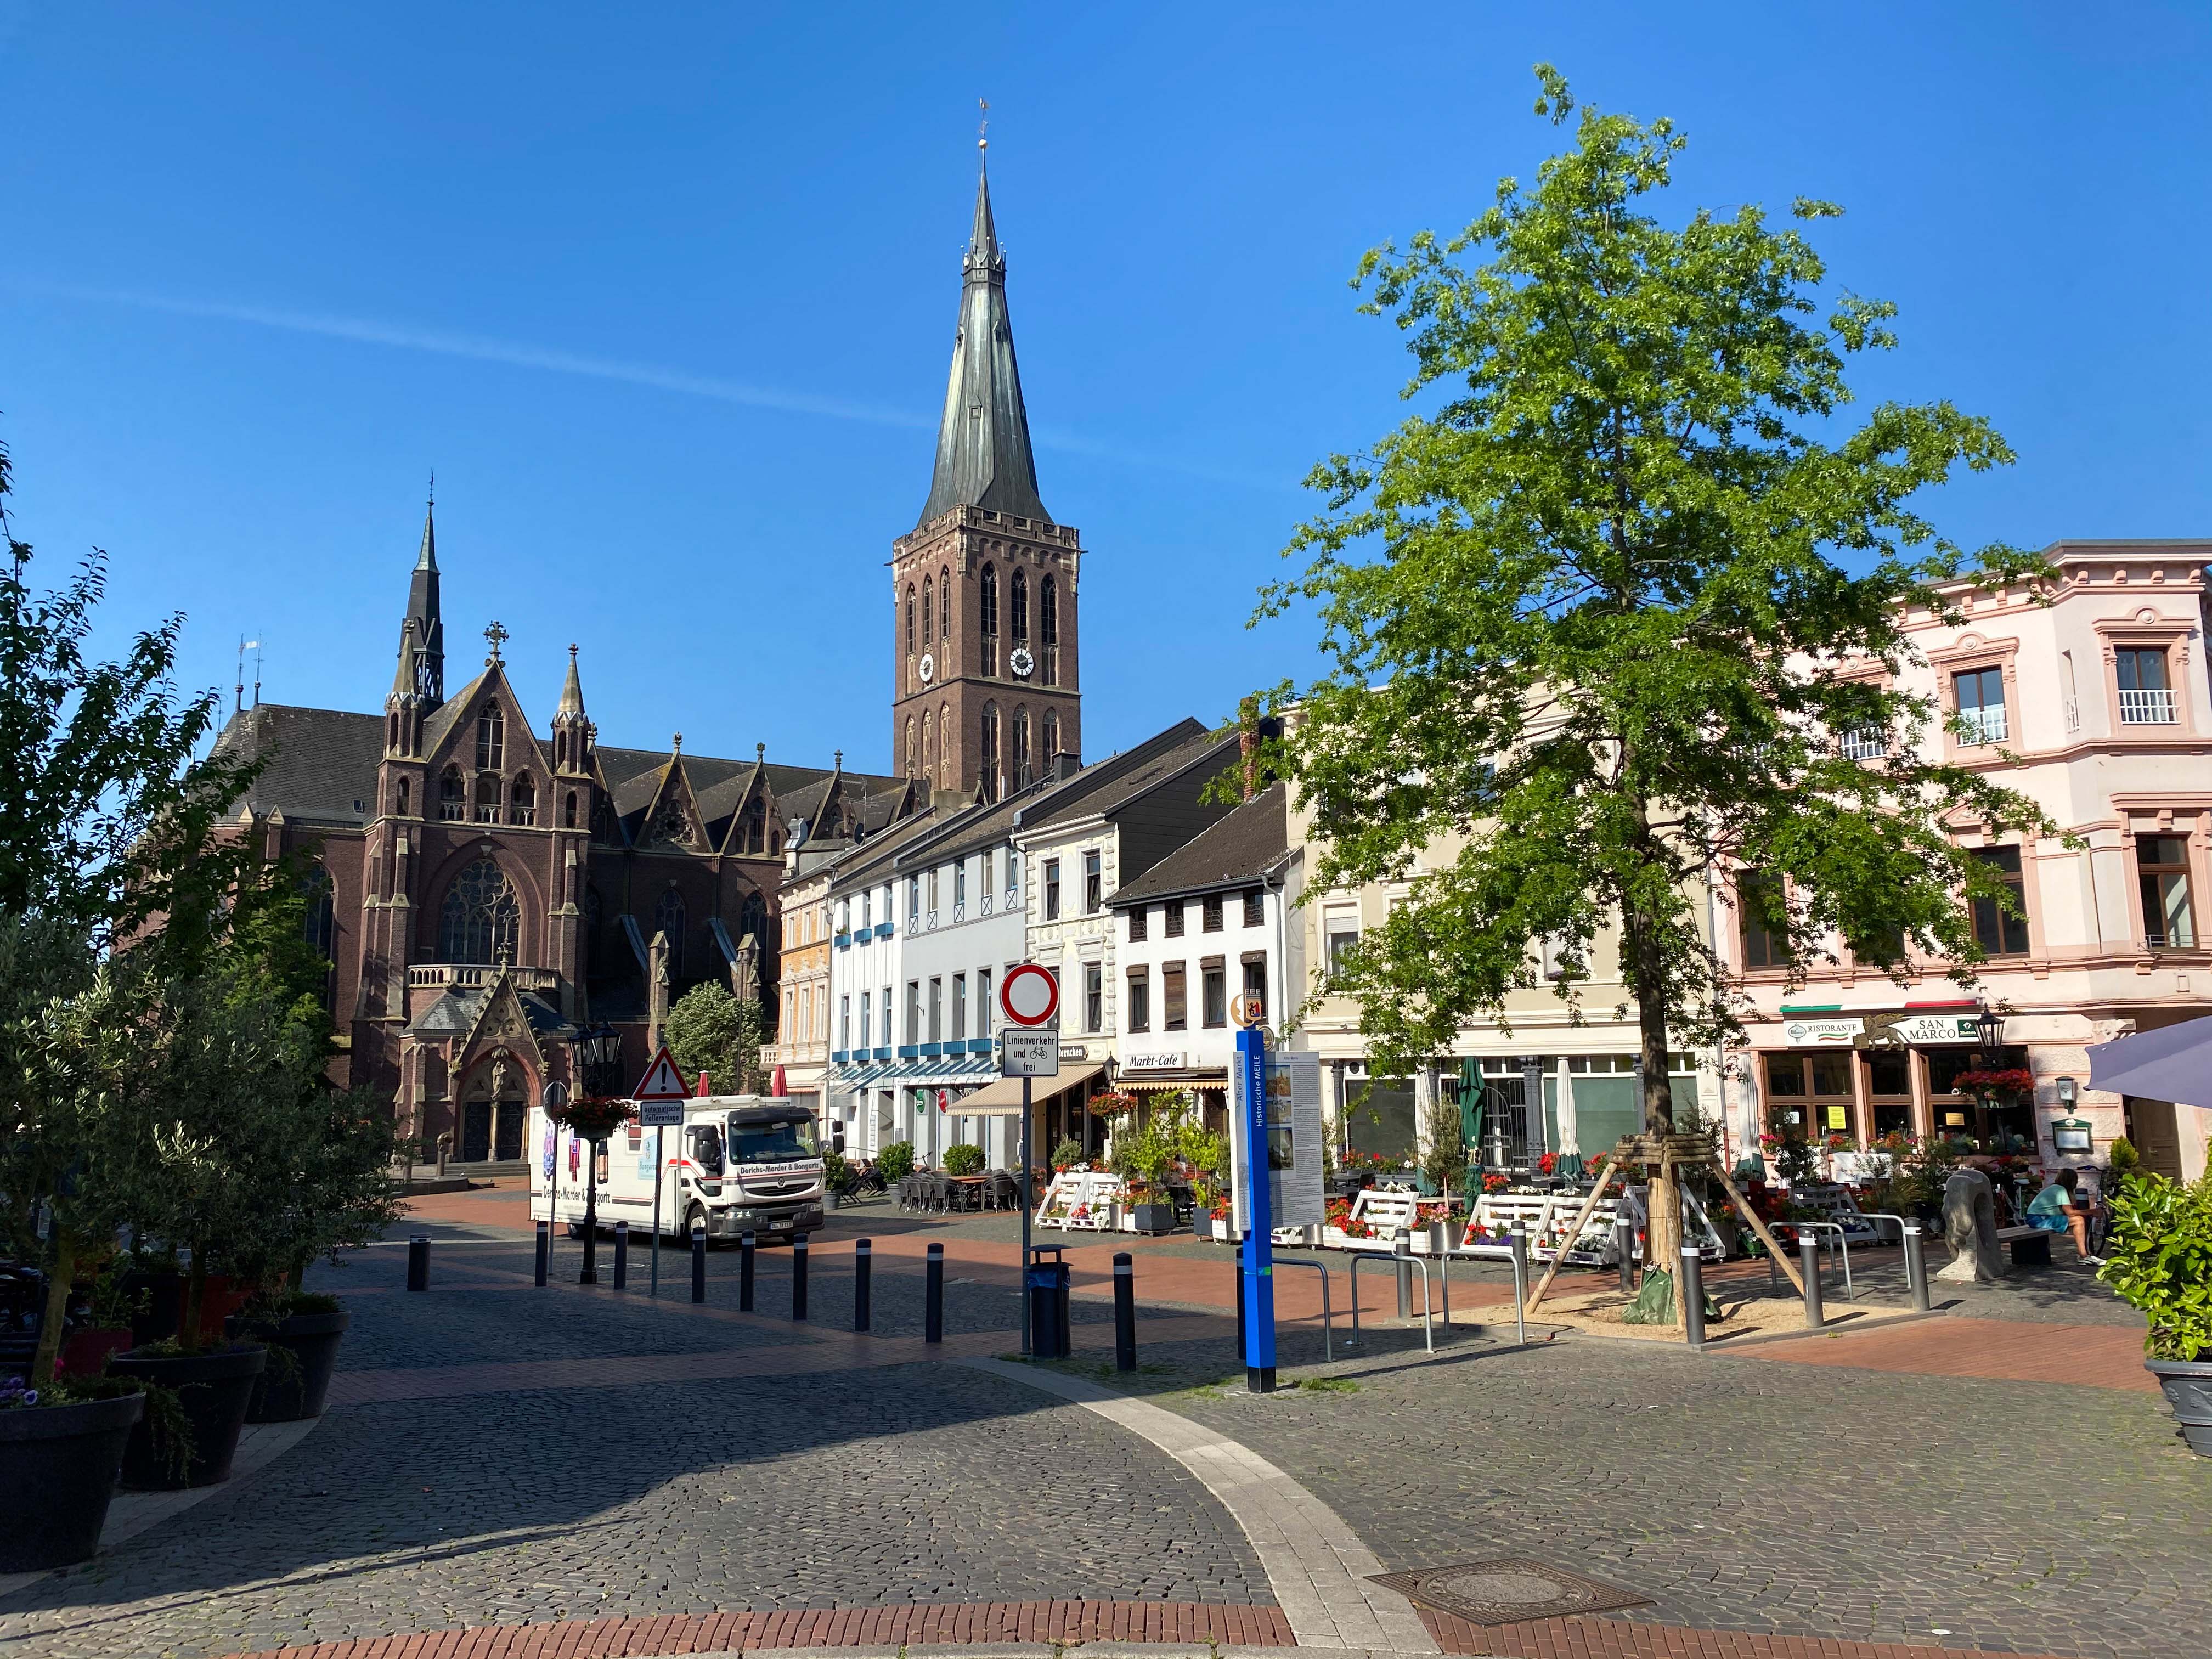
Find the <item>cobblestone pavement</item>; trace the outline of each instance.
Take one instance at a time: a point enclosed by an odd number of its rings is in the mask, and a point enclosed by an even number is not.
[[[1468,1351],[1426,1361],[1416,1352],[1336,1367],[1357,1392],[1294,1391],[1260,1399],[1221,1386],[1175,1387],[1221,1371],[1208,1355],[1146,1377],[1159,1399],[1269,1458],[1338,1510],[1394,1571],[1504,1555],[1534,1555],[1655,1597],[1656,1611],[1625,1616],[1692,1626],[2130,1659],[2203,1659],[2212,1642],[2212,1462],[2190,1455],[2158,1396],[2030,1382],[1972,1381],[1698,1356],[1618,1341],[1570,1339],[1526,1352]]]
[[[266,1471],[82,1570],[37,1584],[0,1603],[0,1639],[23,1659],[215,1655],[401,1631],[726,1609],[1085,1599],[1253,1604],[1270,1601],[1265,1577],[1241,1532],[1205,1491],[1167,1456],[1081,1412],[970,1371],[919,1366],[718,1385],[519,1393],[332,1413],[314,1435]]]

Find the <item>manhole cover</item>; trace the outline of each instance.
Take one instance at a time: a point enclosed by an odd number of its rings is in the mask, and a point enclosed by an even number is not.
[[[1650,1605],[1650,1598],[1540,1562],[1521,1558],[1455,1564],[1411,1571],[1375,1575],[1371,1580],[1401,1593],[1418,1605],[1476,1625],[1492,1626]]]

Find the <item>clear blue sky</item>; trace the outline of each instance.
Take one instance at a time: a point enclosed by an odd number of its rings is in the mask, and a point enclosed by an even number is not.
[[[18,461],[17,514],[50,573],[94,543],[112,552],[114,629],[184,610],[189,683],[228,685],[240,633],[266,641],[268,700],[374,710],[386,690],[427,474],[436,469],[451,678],[472,672],[489,617],[506,623],[513,677],[542,729],[573,639],[605,741],[715,751],[884,767],[889,760],[887,553],[923,502],[972,194],[977,97],[990,99],[994,189],[1046,505],[1085,533],[1085,691],[1093,757],[1312,665],[1301,624],[1242,625],[1305,500],[1297,482],[1316,459],[1386,429],[1407,361],[1388,325],[1355,317],[1346,280],[1364,248],[1425,227],[1455,229],[1562,139],[1532,113],[1531,62],[1556,60],[1584,101],[1679,120],[1692,140],[1668,211],[1819,195],[1850,210],[1817,233],[1838,282],[1899,302],[1904,347],[1862,377],[1866,397],[1946,397],[1996,420],[2021,461],[1930,504],[1943,529],[1966,542],[2212,534],[2207,411],[2212,9],[2203,4],[1190,6],[56,6],[1,0],[0,425]]]

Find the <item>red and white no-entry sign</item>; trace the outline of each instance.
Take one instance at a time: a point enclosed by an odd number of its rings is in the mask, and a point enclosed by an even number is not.
[[[1060,993],[1057,980],[1051,971],[1037,964],[1026,962],[1007,969],[1000,989],[1000,1006],[1006,1022],[1025,1027],[1042,1026],[1054,1021],[1058,1014]]]

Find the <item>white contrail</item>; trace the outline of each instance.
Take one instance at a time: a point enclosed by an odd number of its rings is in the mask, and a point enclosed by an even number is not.
[[[225,301],[192,300],[141,292],[10,279],[19,290],[183,316],[218,319],[293,332],[635,385],[736,404],[915,430],[933,430],[938,417],[890,407],[796,392],[650,364],[595,356],[485,337],[365,319]],[[1033,428],[1033,441],[1040,447],[1125,465],[1169,471],[1249,489],[1275,491],[1295,487],[1290,479],[1248,475],[1169,458],[1125,451],[1068,434]]]

